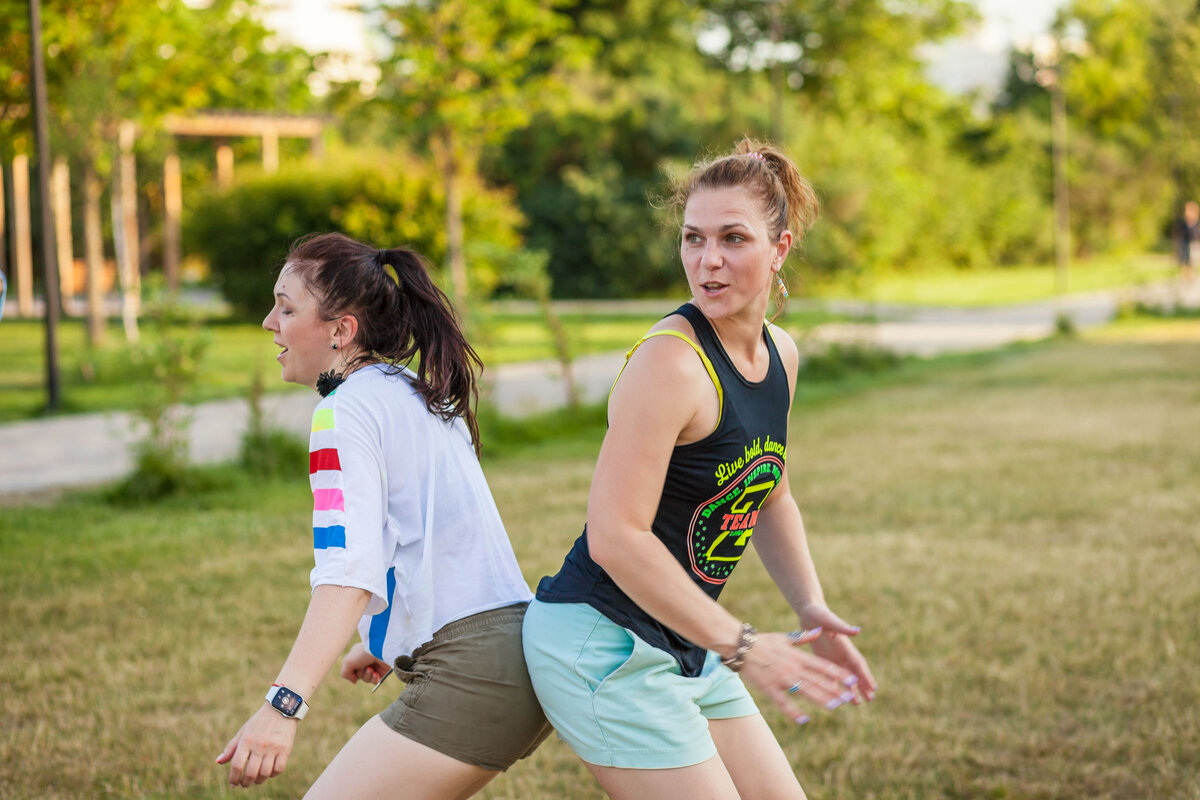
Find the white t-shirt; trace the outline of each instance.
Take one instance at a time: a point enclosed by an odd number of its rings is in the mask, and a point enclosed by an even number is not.
[[[313,519],[315,562],[310,585],[352,586],[368,590],[373,596],[358,628],[368,651],[389,663],[429,641],[435,631],[450,622],[480,612],[530,600],[532,596],[518,566],[502,522],[471,443],[466,423],[460,418],[447,422],[430,413],[411,382],[411,371],[389,375],[382,365],[372,365],[356,370],[314,409],[310,441],[310,479],[314,500]]]

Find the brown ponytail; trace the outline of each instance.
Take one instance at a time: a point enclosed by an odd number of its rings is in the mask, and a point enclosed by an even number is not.
[[[361,352],[348,366],[371,361],[412,368],[417,376],[416,386],[430,413],[448,421],[461,416],[467,424],[477,456],[480,451],[478,423],[473,407],[479,399],[475,373],[482,368],[482,362],[461,331],[458,318],[447,296],[433,283],[423,256],[405,247],[379,250],[338,233],[305,236],[294,245],[286,261],[318,296],[321,316],[329,321],[347,313],[355,316],[359,324],[355,342]]]

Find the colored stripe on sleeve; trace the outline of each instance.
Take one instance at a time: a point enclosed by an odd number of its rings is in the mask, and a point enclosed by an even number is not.
[[[310,475],[319,471],[328,470],[340,470],[340,463],[337,448],[325,448],[310,452]]]
[[[319,550],[334,547],[345,548],[345,526],[337,525],[325,527],[313,527],[314,549]]]
[[[317,408],[313,414],[311,432],[317,432],[327,430],[332,430],[334,426],[333,408]]]
[[[390,618],[392,600],[396,584],[394,565],[387,571],[387,597],[388,607],[372,617],[368,638],[368,650],[377,658],[382,658],[384,640],[386,635]]]
[[[314,503],[314,511],[321,511],[334,510],[345,511],[343,490],[335,488],[333,489],[317,489],[313,491]]]

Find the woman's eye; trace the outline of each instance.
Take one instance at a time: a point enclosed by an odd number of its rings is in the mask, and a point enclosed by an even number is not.
[[[739,243],[744,241],[744,237],[738,234],[732,234],[726,239],[732,243]]]

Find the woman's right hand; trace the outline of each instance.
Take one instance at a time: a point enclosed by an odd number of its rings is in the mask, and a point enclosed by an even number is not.
[[[364,680],[372,684],[378,684],[389,671],[387,663],[377,658],[366,650],[365,646],[360,642],[353,645],[343,660],[340,673],[341,677],[353,683]]]
[[[765,694],[795,722],[802,725],[811,718],[795,703],[795,698],[802,698],[830,710],[852,701],[854,697],[853,687],[859,679],[849,671],[833,662],[803,650],[801,646],[816,641],[821,635],[821,629],[813,629],[796,638],[786,633],[761,633],[753,646],[747,652],[739,674],[750,684]]]

